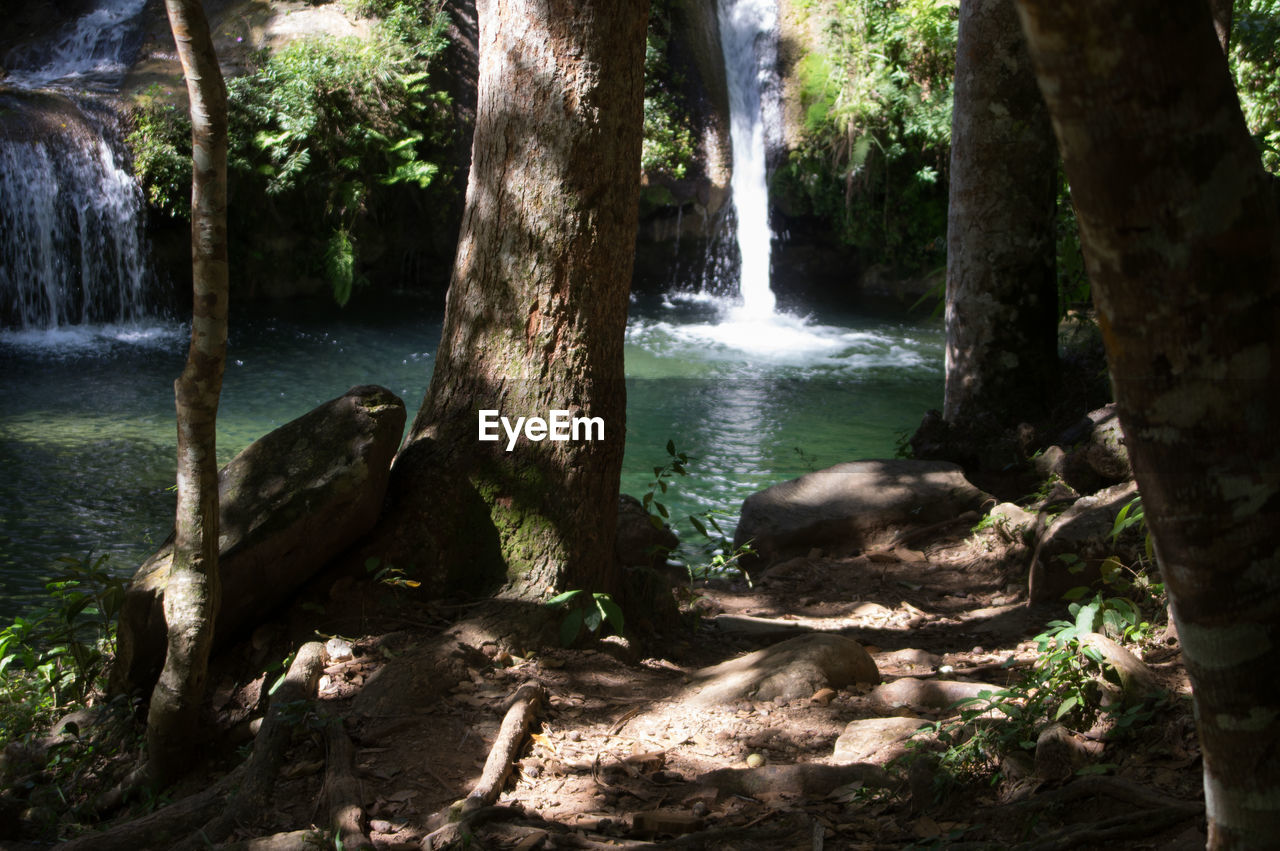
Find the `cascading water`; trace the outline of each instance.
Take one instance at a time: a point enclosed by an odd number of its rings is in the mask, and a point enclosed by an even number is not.
[[[124,322],[141,318],[149,287],[141,194],[130,172],[115,111],[97,99],[71,90],[117,86],[137,41],[138,17],[146,0],[101,0],[97,7],[44,40],[11,51],[4,60],[9,73],[0,92],[0,326],[35,329],[90,322]]]
[[[765,127],[762,91],[775,74],[776,54],[777,0],[719,0],[717,8],[730,102],[730,130],[733,164],[731,187],[737,220],[737,242],[740,254],[739,289],[742,303],[735,318],[760,320],[771,317],[775,310],[775,299],[770,286],[771,233],[768,218]]]
[[[11,50],[4,58],[4,67],[9,74],[4,83],[28,89],[45,88],[56,85],[73,86],[78,89],[116,90],[128,66],[128,60],[136,51],[141,39],[141,14],[148,0],[98,0],[96,6],[77,19],[68,23],[46,38]]]

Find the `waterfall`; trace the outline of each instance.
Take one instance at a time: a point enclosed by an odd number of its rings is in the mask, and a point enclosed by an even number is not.
[[[774,316],[775,299],[770,287],[771,231],[768,220],[764,99],[762,95],[775,76],[776,54],[777,0],[718,0],[718,16],[730,101],[730,132],[733,162],[731,188],[737,223],[737,242],[740,254],[739,289],[743,305],[734,314],[741,319],[759,320]]]
[[[0,110],[40,110],[20,126],[14,119],[7,120],[0,146],[0,297],[3,301],[3,324],[27,328],[42,328],[94,321],[124,322],[141,317],[150,273],[145,264],[142,196],[125,160],[122,144],[112,116],[56,95],[33,97],[0,96]]]
[[[130,170],[117,114],[99,98],[75,93],[69,86],[84,88],[117,85],[124,72],[131,43],[136,46],[137,18],[146,0],[100,0],[97,7],[47,38],[11,51],[5,60],[10,73],[0,90],[0,326],[34,329],[93,322],[123,322],[141,318],[150,280],[143,223],[144,201]]]
[[[54,85],[71,85],[80,89],[116,90],[142,37],[141,14],[148,0],[98,0],[95,7],[43,39],[11,50],[4,58],[3,65],[9,74],[4,83],[29,89],[44,88]]]

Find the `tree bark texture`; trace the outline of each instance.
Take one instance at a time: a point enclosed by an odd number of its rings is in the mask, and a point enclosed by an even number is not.
[[[1280,443],[1276,439],[1280,394],[1280,227],[1276,203],[1240,111],[1228,68],[1205,0],[1094,0],[1088,3],[1018,0],[1041,85],[1049,104],[1072,191],[1122,424],[1194,690],[1202,748],[1211,848],[1271,847],[1280,833],[1280,679],[1272,674],[1280,646]]]
[[[1233,22],[1233,0],[1209,0],[1215,30],[1222,50],[1229,55],[1230,40]]]
[[[550,588],[575,587],[612,591],[613,541],[625,427],[623,343],[636,228],[647,0],[480,0],[478,110],[464,217],[447,301],[443,333],[429,390],[397,463],[401,492],[423,454],[450,473],[441,502],[468,503],[478,494],[498,535],[509,595],[532,600]],[[505,417],[545,417],[554,408],[604,420],[604,440],[535,441],[519,438],[511,452],[504,432],[496,442],[478,441],[478,411],[496,409]]]
[[[168,644],[165,665],[151,698],[147,728],[147,743],[153,782],[164,785],[189,767],[198,711],[203,699],[214,617],[218,604],[218,498],[215,426],[226,352],[228,287],[226,209],[227,108],[225,87],[202,6],[198,0],[166,0],[167,11],[187,83],[192,123],[193,159],[192,216],[193,306],[191,340],[186,365],[175,385],[178,430],[177,499],[174,552],[164,603]]]
[[[961,0],[953,117],[948,229],[946,374],[943,417],[951,426],[1013,425],[1045,408],[1054,390],[1057,371],[1057,299],[1054,222],[1057,170],[1056,150],[1046,107],[1038,89],[1012,0]]]

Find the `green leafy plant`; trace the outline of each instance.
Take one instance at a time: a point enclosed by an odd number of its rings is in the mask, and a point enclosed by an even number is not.
[[[609,594],[601,592],[588,593],[580,589],[574,589],[559,594],[546,601],[544,605],[552,609],[564,609],[560,627],[560,636],[563,646],[568,647],[577,641],[584,628],[591,634],[601,633],[606,625],[617,635],[624,635],[625,619],[622,610]]]
[[[687,514],[684,518],[698,536],[700,542],[695,551],[695,556],[684,562],[691,582],[713,575],[721,575],[733,571],[741,574],[750,586],[753,581],[741,562],[755,553],[749,542],[735,547],[718,520],[723,514],[715,510]],[[667,460],[665,464],[653,467],[654,477],[641,501],[656,529],[662,529],[671,518],[671,512],[661,497],[667,493],[673,478],[687,476],[690,457],[677,449],[672,439],[666,445]],[[668,551],[667,557],[675,555]]]
[[[365,560],[365,570],[371,576],[372,580],[393,588],[418,588],[422,584],[417,580],[409,578],[404,570],[393,566],[389,563],[385,563],[378,557],[371,557]]]
[[[406,205],[423,205],[417,193],[430,190],[434,199],[423,208],[445,214],[450,172],[446,167],[454,127],[447,94],[431,84],[431,65],[447,45],[448,18],[438,0],[370,0],[354,3],[355,11],[378,19],[369,38],[310,37],[293,40],[277,51],[258,54],[248,72],[228,81],[229,137],[229,189],[242,213],[231,221],[234,262],[243,269],[269,264],[272,274],[288,277],[314,276],[326,281],[340,304],[365,282],[360,270],[362,241],[382,237],[389,219]],[[136,172],[151,203],[172,216],[188,216],[191,158],[189,121],[175,93],[152,87],[135,105],[129,142]]]
[[[684,179],[694,156],[694,144],[687,107],[679,93],[684,81],[671,67],[668,60],[668,40],[672,29],[669,0],[656,0],[651,5],[646,44],[643,119],[642,170],[649,175],[665,174],[677,180]]]
[[[51,722],[56,714],[71,702],[83,702],[100,689],[115,645],[114,622],[124,598],[124,582],[107,571],[108,555],[87,555],[81,559],[66,557],[59,559],[63,573],[46,583],[46,601],[0,631],[0,739],[15,739]]]

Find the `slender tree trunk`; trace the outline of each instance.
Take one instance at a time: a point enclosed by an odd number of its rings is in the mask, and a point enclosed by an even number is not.
[[[1054,0],[1019,0],[1019,7],[1069,176],[1123,426],[1194,689],[1203,758],[1211,848],[1273,848],[1280,832],[1280,679],[1272,674],[1280,645],[1280,445],[1276,438],[1280,383],[1280,225],[1275,200],[1239,108],[1230,74],[1205,0],[1096,0],[1072,4]]]
[[[193,311],[191,340],[186,365],[175,386],[178,429],[177,500],[174,552],[163,601],[169,643],[163,671],[152,693],[147,726],[148,752],[153,783],[164,785],[182,773],[190,763],[190,752],[204,692],[214,619],[219,602],[218,563],[218,493],[215,426],[226,352],[228,287],[226,213],[227,110],[225,88],[200,0],[166,0],[167,12],[187,82],[193,131],[192,239],[193,280]]]
[[[1012,0],[961,0],[953,118],[948,226],[946,375],[943,419],[952,426],[989,433],[989,426],[1006,427],[1041,413],[1056,389],[1058,316],[1054,227],[1057,168],[1056,150],[1046,107],[1038,89]]]
[[[509,595],[532,600],[554,587],[615,591],[613,544],[625,428],[623,342],[636,229],[647,0],[481,0],[478,105],[466,206],[446,308],[445,323],[430,388],[397,463],[397,490],[424,486],[427,465],[449,470],[441,503],[467,502],[462,491],[480,495],[499,541]],[[547,419],[553,409],[602,420],[604,435],[584,429],[568,440],[518,438],[510,448],[507,434],[495,425],[496,441],[478,440],[481,410],[496,411],[514,424],[518,417]],[[466,541],[449,540],[440,560],[457,563]],[[454,539],[482,532],[455,530]]]

